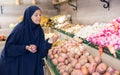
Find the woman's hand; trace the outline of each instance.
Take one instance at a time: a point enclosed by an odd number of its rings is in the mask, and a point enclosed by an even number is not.
[[[37,51],[37,46],[33,44],[32,44],[28,46],[26,46],[26,48],[27,50],[33,53],[36,53]]]
[[[59,37],[59,35],[55,34],[48,40],[49,43],[53,43],[57,41]]]

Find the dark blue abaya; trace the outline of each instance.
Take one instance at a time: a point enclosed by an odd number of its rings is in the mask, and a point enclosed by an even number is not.
[[[48,43],[48,40],[44,40],[44,34],[43,30],[38,23],[38,25],[36,25],[36,24],[32,22],[31,17],[36,10],[41,10],[36,6],[32,6],[28,7],[25,11],[23,21],[16,26],[13,30],[9,36],[7,40],[4,48],[2,52],[1,58],[2,66],[4,67],[5,75],[44,75],[43,70],[43,63],[42,58],[46,56],[48,52],[48,51],[51,47],[51,44]],[[26,45],[30,45],[31,44],[35,44],[37,46],[37,50],[39,50],[35,53],[32,53],[26,50],[25,47]]]

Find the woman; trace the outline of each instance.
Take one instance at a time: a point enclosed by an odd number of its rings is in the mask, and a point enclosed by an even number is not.
[[[35,6],[29,6],[25,11],[23,21],[16,26],[13,30],[9,36],[7,40],[4,48],[2,52],[1,59],[2,64],[4,67],[5,75],[44,75],[43,70],[43,65],[42,58],[46,56],[48,52],[48,51],[51,47],[52,43],[54,43],[58,38],[58,36],[54,35],[49,39],[45,40],[44,39],[44,34],[43,30],[40,26],[40,21],[41,11],[39,7]]]

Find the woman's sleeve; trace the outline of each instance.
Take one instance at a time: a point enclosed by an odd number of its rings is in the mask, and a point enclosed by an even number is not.
[[[17,32],[12,32],[8,38],[7,40],[4,48],[6,56],[16,56],[23,55],[28,51],[25,49],[25,45],[17,43],[20,41],[22,41],[21,38],[22,34]]]
[[[52,44],[48,43],[48,40],[50,39],[45,40],[44,38],[44,34],[43,34],[41,39],[42,43],[41,45],[40,52],[39,53],[42,58],[46,56],[47,56],[49,48],[50,49],[51,48]]]
[[[48,38],[46,41],[45,39],[45,46],[44,44],[45,48],[46,50],[47,48],[47,50],[51,48],[52,44],[48,43],[48,39],[49,40]]]

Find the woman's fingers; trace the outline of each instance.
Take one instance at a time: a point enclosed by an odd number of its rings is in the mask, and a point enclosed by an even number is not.
[[[33,53],[36,53],[37,51],[37,46],[32,44],[33,45],[28,46],[27,49],[29,51]]]
[[[55,34],[55,36],[54,34],[52,38],[54,43],[55,42],[58,40],[59,36],[60,35]]]

